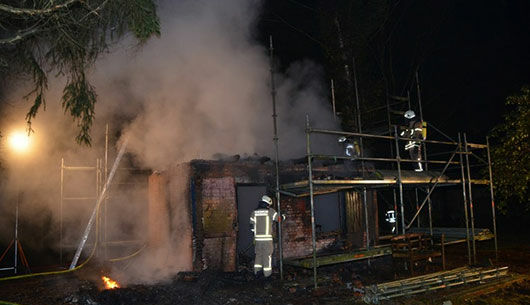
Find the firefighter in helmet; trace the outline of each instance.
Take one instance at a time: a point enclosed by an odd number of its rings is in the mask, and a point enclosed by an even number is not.
[[[353,159],[357,158],[361,156],[359,141],[355,139],[348,137],[342,136],[337,139],[338,142],[343,144],[345,154]]]
[[[406,137],[410,139],[405,146],[405,150],[409,152],[411,159],[419,161],[418,162],[414,170],[419,172],[423,171],[421,153],[421,141],[419,140],[424,140],[426,137],[426,122],[424,122],[417,120],[414,111],[410,110],[405,112],[404,116],[407,121],[407,127],[402,130],[400,134],[401,137]]]
[[[256,276],[262,270],[265,277],[269,277],[272,273],[272,254],[274,249],[273,244],[272,225],[273,221],[277,222],[285,219],[285,216],[280,217],[276,211],[272,207],[272,199],[265,194],[261,199],[257,208],[251,214],[250,220],[251,230],[254,234],[255,250],[254,273]]]

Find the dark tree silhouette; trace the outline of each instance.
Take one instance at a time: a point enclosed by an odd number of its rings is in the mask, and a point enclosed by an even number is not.
[[[505,121],[493,129],[491,133],[492,142],[491,149],[491,154],[493,167],[495,194],[498,208],[505,214],[510,211],[516,214],[527,214],[530,209],[530,195],[529,191],[530,179],[530,87],[523,87],[520,93],[515,95],[509,96],[506,100],[506,106],[512,109],[504,116]]]

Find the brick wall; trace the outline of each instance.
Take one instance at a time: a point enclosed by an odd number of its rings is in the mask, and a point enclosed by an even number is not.
[[[282,196],[282,212],[287,217],[282,226],[283,250],[284,258],[294,258],[307,256],[312,254],[311,212],[309,207],[307,207],[306,198],[297,198]],[[316,244],[317,252],[331,245],[336,241],[336,237],[330,236],[323,238],[317,238]]]
[[[234,229],[237,219],[235,187],[235,181],[233,177],[225,177],[221,178],[207,178],[202,180],[201,187],[201,198],[202,216],[203,242],[202,257],[204,265],[203,268],[227,271],[235,271],[236,267],[236,241],[237,235]]]

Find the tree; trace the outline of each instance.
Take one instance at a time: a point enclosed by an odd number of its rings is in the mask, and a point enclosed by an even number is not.
[[[140,45],[145,43],[152,35],[160,36],[160,25],[154,0],[25,0],[21,1],[9,0],[0,0],[0,73],[14,77],[29,76],[33,84],[32,89],[24,98],[33,98],[33,103],[26,116],[30,132],[32,122],[40,109],[46,106],[45,94],[48,84],[48,75],[53,72],[66,77],[67,81],[62,94],[62,107],[77,123],[79,130],[76,142],[91,145],[90,129],[94,118],[94,107],[97,100],[95,89],[89,82],[86,73],[101,53],[107,50],[110,46],[128,33],[132,33]]]
[[[387,120],[386,105],[388,96],[406,97],[409,90],[414,90],[415,82],[415,74],[427,56],[432,50],[436,34],[444,20],[445,13],[449,6],[444,2],[436,3],[426,2],[375,0],[370,1],[356,0],[320,0],[320,9],[326,13],[320,15],[321,30],[321,38],[327,48],[328,70],[330,75],[335,81],[335,94],[344,129],[349,130],[357,130],[355,86],[356,80],[359,95],[362,126],[365,131],[381,132],[381,127],[388,128],[386,124]],[[406,103],[396,106],[392,109],[405,111]]]
[[[493,129],[491,133],[491,154],[493,166],[493,180],[496,193],[495,194],[497,205],[500,211],[505,214],[512,208],[516,214],[524,214],[530,210],[529,194],[530,172],[530,87],[523,87],[520,93],[515,95],[509,96],[506,100],[506,105],[511,109],[505,117],[505,121]]]

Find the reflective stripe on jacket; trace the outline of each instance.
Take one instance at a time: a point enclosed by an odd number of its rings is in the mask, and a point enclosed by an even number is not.
[[[253,211],[250,218],[250,222],[253,226],[254,237],[256,241],[265,240],[272,240],[272,222],[277,218],[277,212],[272,209],[265,208],[261,208]]]

